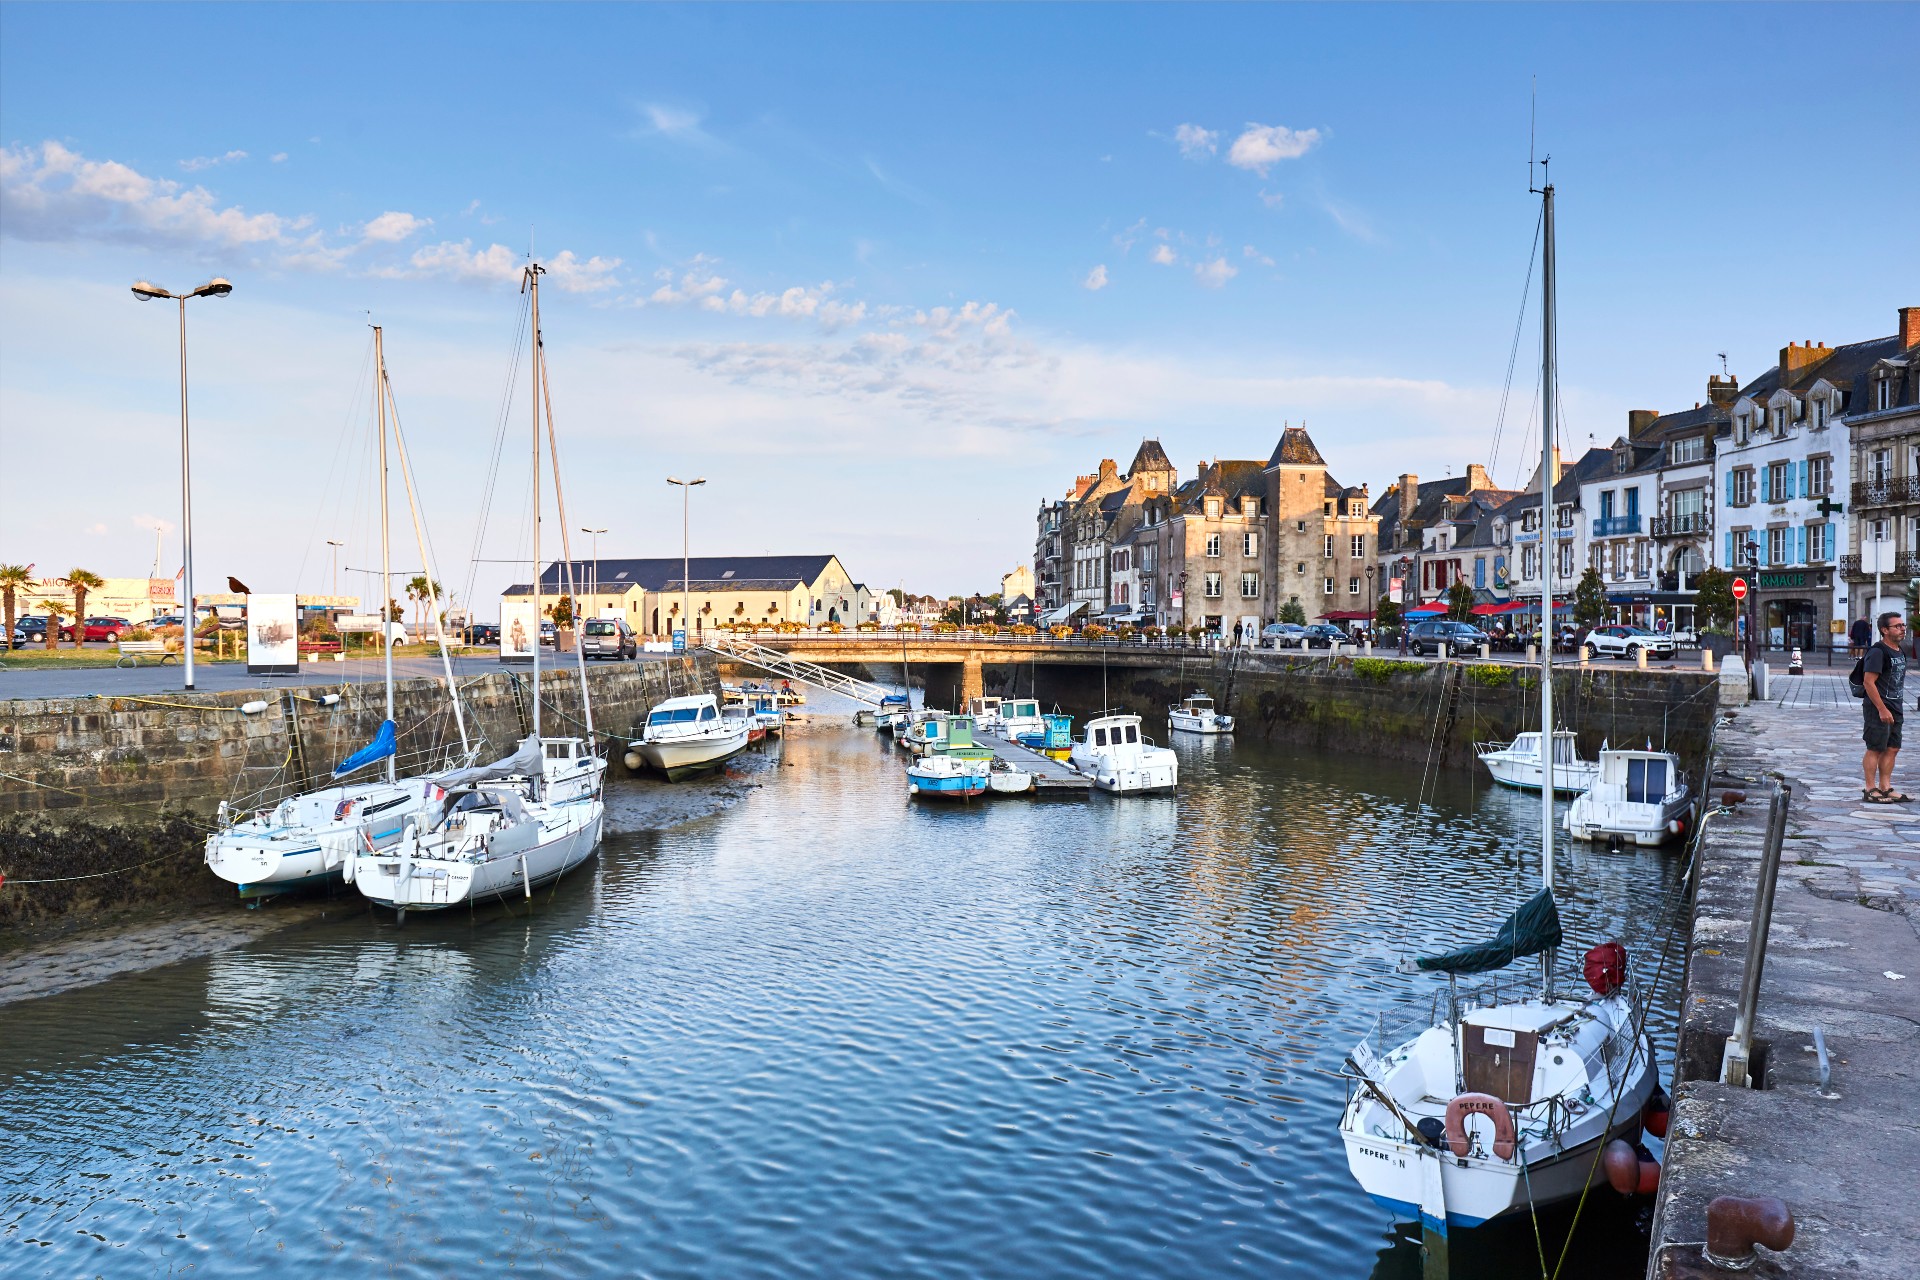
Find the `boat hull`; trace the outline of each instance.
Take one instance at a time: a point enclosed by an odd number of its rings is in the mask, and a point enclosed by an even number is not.
[[[1233,731],[1233,720],[1232,716],[1208,715],[1197,715],[1173,711],[1168,718],[1170,731],[1203,735],[1230,735]]]
[[[1537,755],[1517,756],[1502,752],[1488,752],[1479,756],[1495,782],[1514,789],[1537,792],[1541,788],[1543,772]],[[1598,764],[1593,762],[1557,762],[1554,767],[1554,783],[1556,794],[1578,794],[1590,788],[1598,775]]]
[[[909,773],[909,794],[914,797],[928,799],[968,799],[982,794],[989,788],[985,776],[973,777],[959,776],[936,778],[917,778]]]
[[[367,855],[355,860],[354,885],[375,905],[406,911],[427,911],[521,895],[555,881],[592,856],[601,839],[604,811],[598,799],[580,799],[555,806],[552,818],[543,820],[540,840],[525,849],[472,859],[400,858],[396,852],[385,857]]]
[[[689,739],[633,743],[632,750],[649,766],[664,773],[669,781],[675,781],[720,767],[748,745],[750,733],[747,727],[743,726],[724,735]]]

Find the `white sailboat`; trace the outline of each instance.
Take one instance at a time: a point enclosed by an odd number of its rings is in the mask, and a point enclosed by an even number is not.
[[[260,897],[328,881],[340,876],[346,859],[360,849],[389,847],[400,835],[406,821],[422,812],[435,788],[427,777],[397,778],[392,645],[384,645],[385,719],[373,742],[341,763],[333,774],[337,780],[384,759],[384,778],[355,780],[285,798],[272,807],[235,816],[223,801],[218,812],[218,828],[207,839],[204,856],[208,869],[236,885],[243,897]],[[382,600],[390,595],[392,581],[388,481],[388,415],[392,393],[385,366],[382,328],[374,325],[375,380],[374,417],[378,433]],[[471,760],[471,749],[439,610],[433,609],[433,624],[465,760]],[[393,433],[423,565],[432,565],[396,411]]]
[[[1419,1218],[1431,1247],[1442,1247],[1449,1227],[1473,1227],[1507,1214],[1579,1195],[1604,1176],[1599,1151],[1613,1137],[1638,1137],[1644,1107],[1657,1084],[1657,1067],[1627,972],[1625,950],[1612,942],[1589,952],[1587,971],[1593,994],[1584,1000],[1559,997],[1554,991],[1553,956],[1562,936],[1554,896],[1554,791],[1543,786],[1541,823],[1543,886],[1487,943],[1419,960],[1418,969],[1450,975],[1445,1007],[1416,1035],[1380,1052],[1364,1041],[1347,1058],[1351,1091],[1339,1125],[1351,1172],[1368,1194],[1397,1213]],[[1554,479],[1555,288],[1553,186],[1544,185],[1542,528],[1550,528]],[[1453,981],[1459,974],[1489,972],[1536,953],[1543,957],[1538,995],[1459,995]],[[1543,647],[1540,687],[1542,732],[1554,734],[1550,647]],[[1551,616],[1551,581],[1545,581],[1544,616]]]
[[[362,849],[346,863],[347,878],[372,902],[398,911],[438,909],[516,893],[530,897],[534,888],[558,878],[590,857],[599,844],[605,812],[601,792],[607,761],[593,750],[593,710],[582,650],[575,646],[586,737],[542,737],[540,654],[535,645],[532,669],[532,732],[515,753],[495,764],[438,775],[431,805],[408,822],[390,847]],[[532,567],[536,603],[540,585],[541,411],[544,406],[567,569],[567,589],[576,601],[563,491],[540,326],[538,280],[543,271],[536,262],[525,269],[532,333],[533,474]]]

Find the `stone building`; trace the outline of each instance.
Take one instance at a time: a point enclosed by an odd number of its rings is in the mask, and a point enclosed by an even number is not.
[[[1066,602],[1065,595],[1070,557],[1064,553],[1065,536],[1063,527],[1069,500],[1065,498],[1041,502],[1036,519],[1036,535],[1032,569],[1033,579],[1033,601],[1038,612],[1044,614],[1061,608]]]
[[[617,612],[636,633],[664,637],[680,627],[683,602],[691,611],[695,635],[723,624],[750,621],[766,625],[792,621],[811,626],[834,621],[851,626],[878,611],[872,596],[852,580],[836,555],[765,556],[626,559],[605,557],[595,560],[574,560],[572,580],[580,589],[581,615],[594,618]],[[538,602],[543,617],[553,601],[567,594],[566,562],[552,562],[542,571]],[[502,593],[503,600],[532,595],[530,584],[515,584]]]
[[[1367,486],[1343,486],[1329,474],[1326,461],[1305,429],[1287,426],[1265,466],[1266,506],[1270,514],[1269,551],[1263,566],[1269,587],[1264,615],[1270,622],[1285,604],[1298,604],[1309,622],[1337,612],[1371,609],[1371,571],[1380,519],[1370,508]]]
[[[1188,627],[1199,625],[1223,635],[1257,636],[1268,613],[1268,599],[1264,585],[1267,484],[1266,468],[1258,460],[1217,460],[1203,465],[1198,477],[1175,490],[1168,504],[1168,517],[1155,539],[1164,549],[1159,558],[1171,622]]]
[[[1061,513],[1060,565],[1065,578],[1059,605],[1043,615],[1045,622],[1056,623],[1118,615],[1110,590],[1114,546],[1142,522],[1145,504],[1170,492],[1177,482],[1177,471],[1157,440],[1143,441],[1126,473],[1121,475],[1113,459],[1103,459],[1095,474],[1078,476]]]
[[[1676,628],[1693,629],[1696,625],[1693,608],[1696,578],[1715,561],[1716,503],[1715,461],[1724,438],[1729,434],[1732,402],[1739,396],[1735,377],[1709,375],[1706,401],[1686,410],[1656,415],[1636,434],[1637,416],[1630,415],[1629,437],[1653,443],[1662,450],[1656,505],[1648,529],[1654,548],[1656,580],[1649,598],[1656,622],[1663,616]]]
[[[1849,543],[1843,550],[1842,568],[1847,595],[1858,604],[1846,611],[1849,617],[1873,616],[1903,606],[1907,581],[1920,575],[1920,307],[1903,307],[1898,310],[1898,328],[1892,338],[1861,345],[1875,349],[1847,392],[1845,413],[1849,436],[1852,512]],[[1876,540],[1888,544],[1891,560],[1881,575],[1879,597],[1875,597],[1870,548]]]
[[[1655,549],[1649,526],[1657,505],[1664,451],[1657,442],[1633,439],[1630,435],[1617,438],[1606,454],[1581,480],[1579,506],[1587,516],[1583,566],[1595,569],[1608,595],[1608,620],[1652,627],[1657,620],[1652,596],[1657,584]],[[1643,436],[1657,416],[1648,411],[1632,411],[1629,423],[1630,434],[1637,426]]]
[[[1388,599],[1395,580],[1403,584],[1401,603],[1409,606],[1431,601],[1444,594],[1461,567],[1452,539],[1428,539],[1427,530],[1458,517],[1466,518],[1470,508],[1495,511],[1514,495],[1493,485],[1481,464],[1470,464],[1465,476],[1421,483],[1415,474],[1402,474],[1372,506],[1371,513],[1377,518],[1376,549],[1371,568],[1376,580],[1376,599]]]

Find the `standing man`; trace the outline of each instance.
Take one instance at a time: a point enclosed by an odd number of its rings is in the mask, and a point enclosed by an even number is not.
[[[1851,654],[1856,660],[1862,657],[1873,640],[1872,633],[1872,625],[1867,616],[1863,615],[1852,624],[1849,634]]]
[[[1865,655],[1863,680],[1865,695],[1863,736],[1866,748],[1863,763],[1865,787],[1863,800],[1882,804],[1910,802],[1911,797],[1892,789],[1892,772],[1901,743],[1903,684],[1907,660],[1903,651],[1907,627],[1900,613],[1889,611],[1878,618],[1879,639]]]

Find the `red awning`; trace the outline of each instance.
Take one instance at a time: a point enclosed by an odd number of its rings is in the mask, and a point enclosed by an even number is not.
[[[1347,610],[1343,611],[1333,611],[1319,615],[1320,619],[1328,621],[1345,621],[1370,620],[1373,616],[1372,611],[1360,610]]]
[[[1530,606],[1518,602],[1478,604],[1472,607],[1471,614],[1478,616],[1500,616],[1520,611]]]

